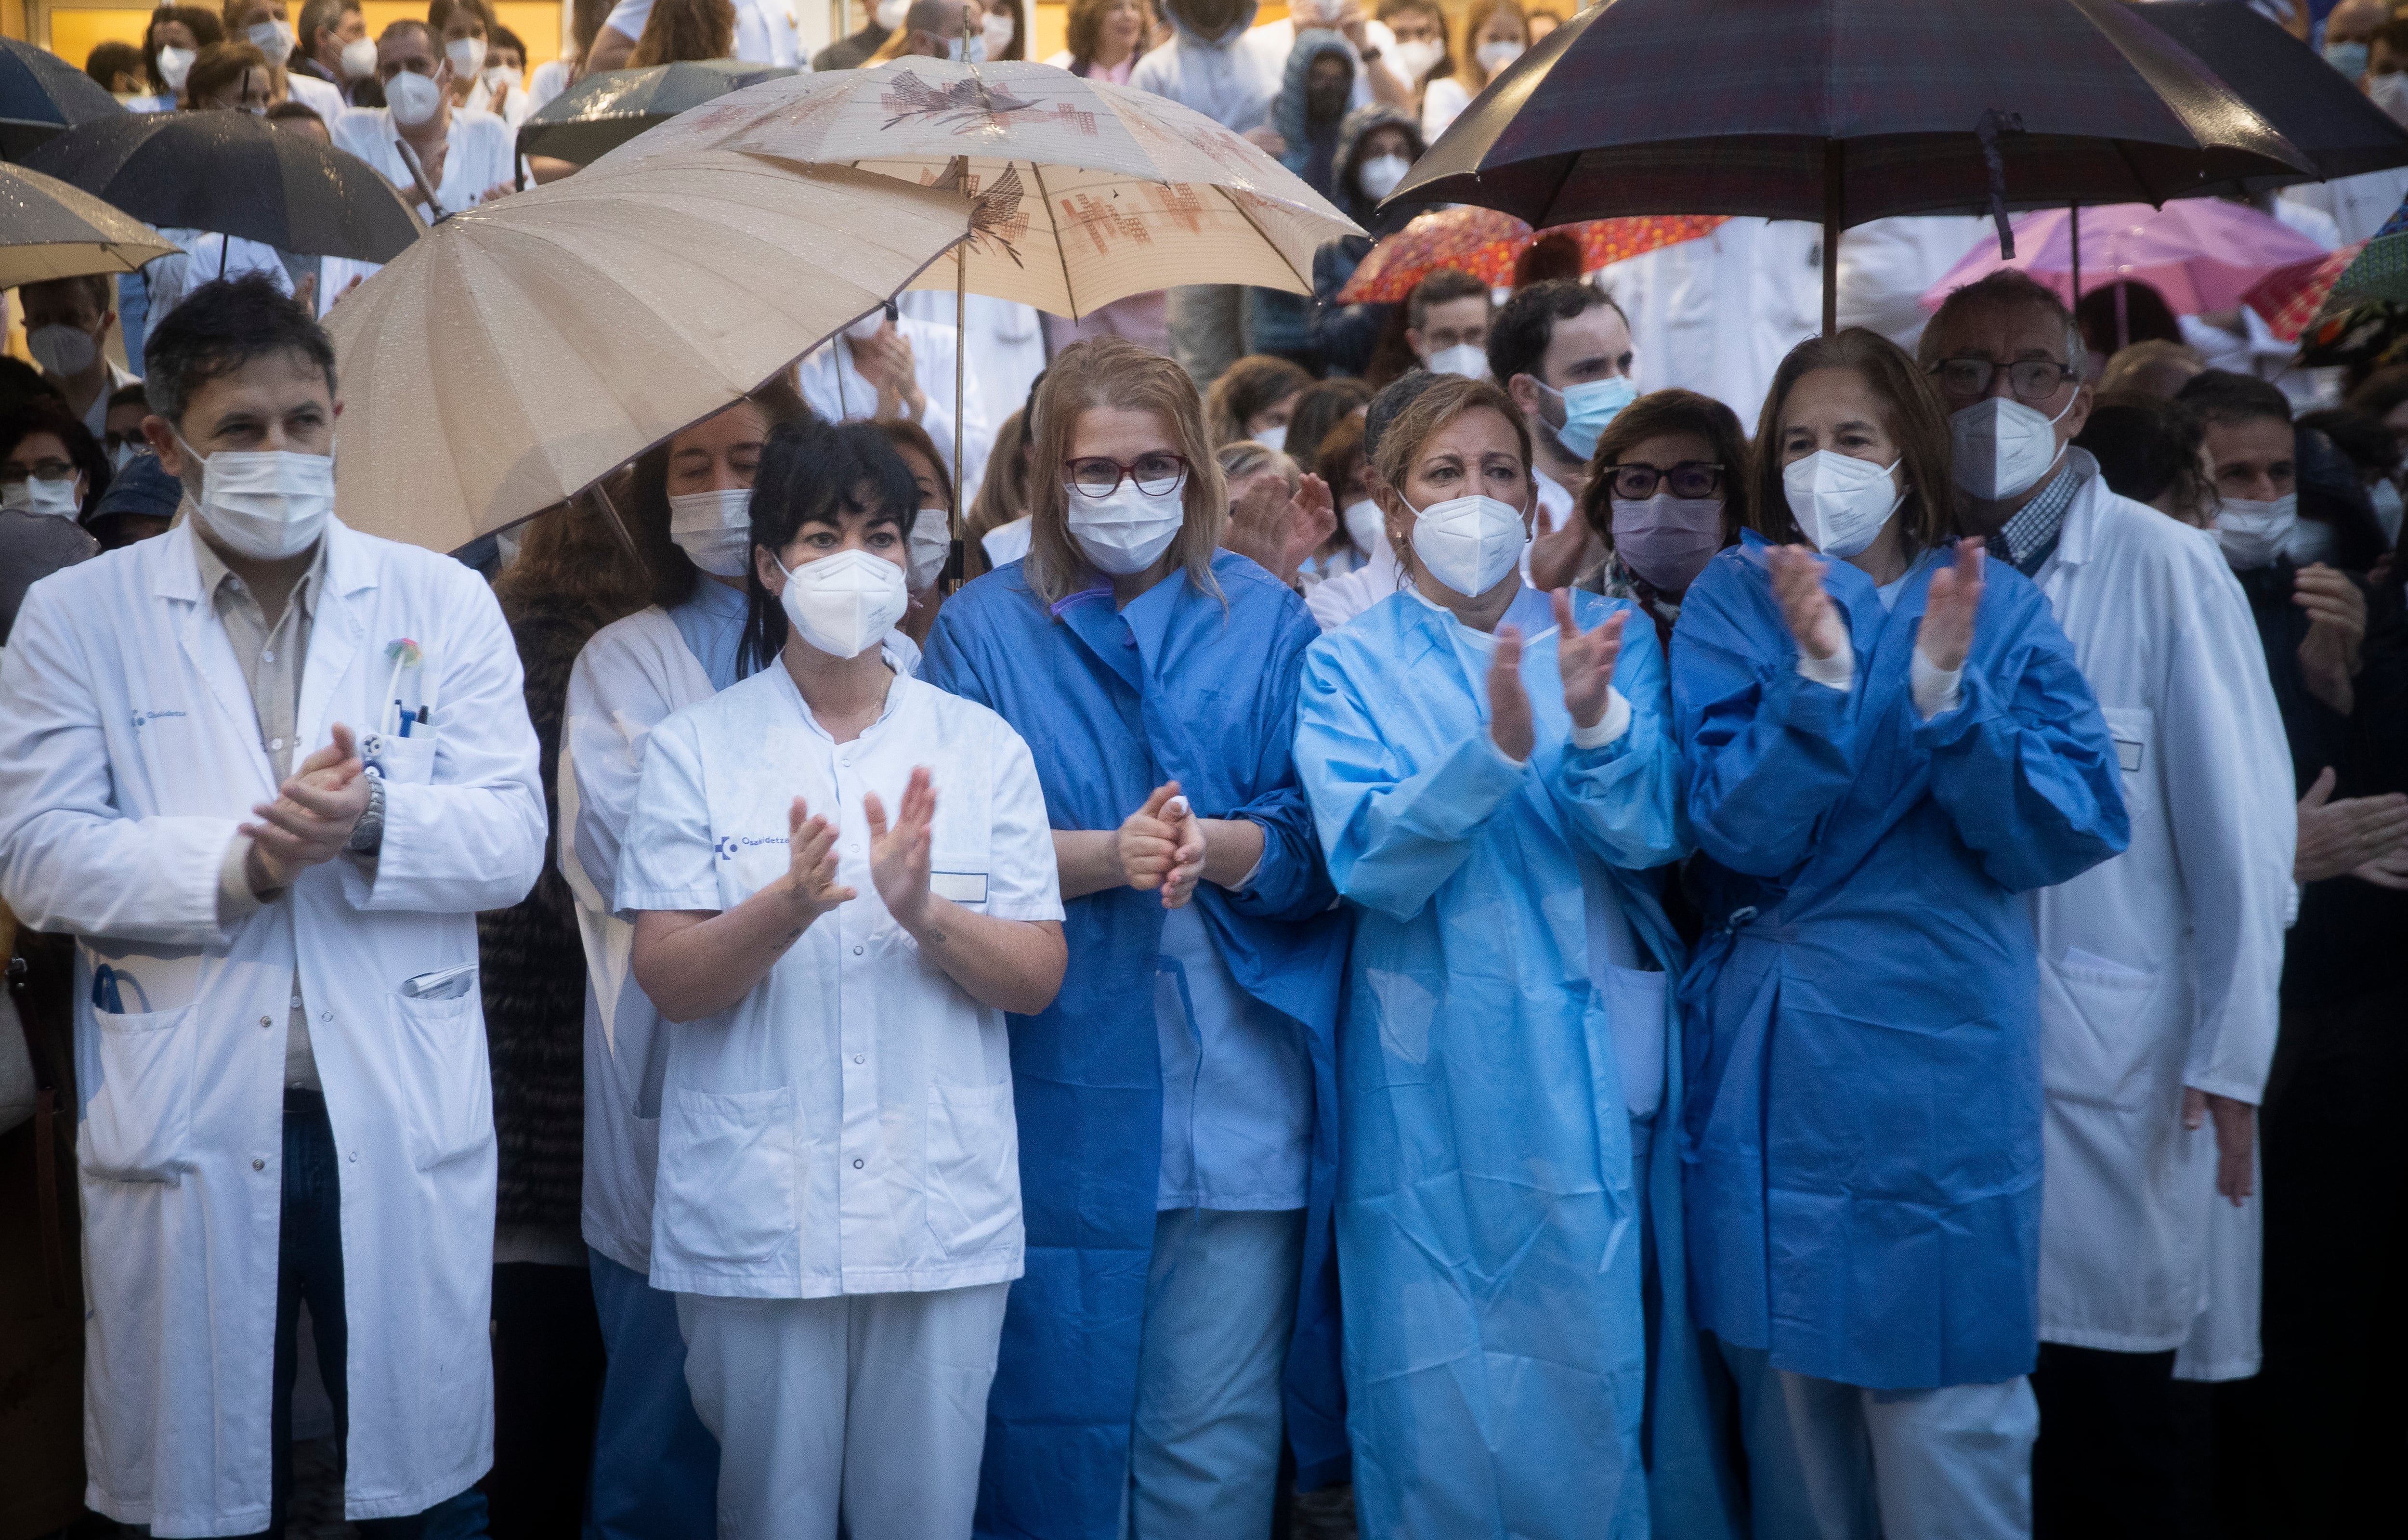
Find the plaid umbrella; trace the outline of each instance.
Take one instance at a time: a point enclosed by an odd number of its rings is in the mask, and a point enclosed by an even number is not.
[[[116,99],[79,69],[46,50],[14,38],[0,37],[0,160],[17,162],[64,128],[94,120],[126,115]]]
[[[2322,310],[2336,282],[2367,244],[2362,241],[2273,271],[2248,291],[2242,301],[2263,318],[2275,336],[2286,341],[2295,341]]]
[[[1539,233],[1522,221],[1490,209],[1467,206],[1419,216],[1378,243],[1336,298],[1339,303],[1401,303],[1423,278],[1440,268],[1458,268],[1495,287],[1512,281],[1518,257],[1539,235],[1570,235],[1581,244],[1583,272],[1594,271],[1617,261],[1706,235],[1727,221],[1722,216],[1651,216],[1592,221]]]
[[[1700,211],[1821,221],[1828,250],[1842,229],[1887,215],[1985,209],[2003,222],[2007,208],[2128,202],[2155,203],[2239,177],[2315,179],[2315,167],[2192,55],[2116,0],[1620,0],[1583,11],[1521,56],[1458,117],[1393,196],[1483,204],[1542,226],[1606,216]],[[1827,328],[1836,314],[1836,264],[1824,264]]]

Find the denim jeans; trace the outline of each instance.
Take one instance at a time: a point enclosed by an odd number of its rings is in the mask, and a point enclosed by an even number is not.
[[[272,1408],[273,1474],[271,1523],[257,1540],[283,1534],[291,1498],[292,1396],[298,1366],[296,1335],[300,1306],[308,1305],[321,1374],[333,1404],[337,1448],[347,1447],[347,1324],[345,1316],[338,1162],[324,1099],[319,1092],[287,1089],[283,1122],[283,1168]],[[486,1533],[485,1495],[472,1488],[414,1516],[354,1521],[367,1540],[472,1540]]]

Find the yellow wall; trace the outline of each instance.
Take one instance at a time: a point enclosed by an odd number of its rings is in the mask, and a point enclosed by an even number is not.
[[[50,50],[80,69],[94,47],[103,41],[122,40],[139,47],[150,9],[145,7],[99,8],[54,8],[50,11]]]
[[[517,35],[526,44],[528,70],[559,55],[563,7],[555,0],[498,0],[494,7],[502,24]],[[422,0],[364,0],[363,14],[370,36],[376,36],[392,21],[408,18],[423,19],[428,9]]]
[[[47,38],[36,37],[51,51],[80,68],[93,47],[106,40],[122,40],[138,47],[151,8],[146,6],[74,6],[52,3],[35,18],[36,27],[47,19]],[[529,70],[559,55],[563,6],[559,0],[499,0],[494,8],[502,22],[527,44]],[[392,21],[426,15],[424,0],[364,0],[363,12],[372,36]],[[0,9],[0,28],[9,36],[21,36],[16,29],[4,26],[9,17]],[[289,15],[297,21],[301,0],[287,0]]]

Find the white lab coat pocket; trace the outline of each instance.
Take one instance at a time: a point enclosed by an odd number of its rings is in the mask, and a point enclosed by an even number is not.
[[[2155,743],[2154,712],[2145,707],[2101,707],[2121,773],[2121,781],[2128,816],[2136,822],[2154,804],[2152,789],[2159,770],[2155,760],[2159,747]]]
[[[2062,959],[2041,961],[2043,1082],[2048,1094],[2071,1102],[2128,1110],[2147,1105],[2152,1090],[2146,1069],[2150,1054],[2168,1039],[2158,1018],[2162,976],[2070,949]]]
[[[136,1014],[93,1011],[99,1077],[86,1104],[79,1151],[82,1167],[93,1176],[113,1180],[179,1184],[181,1174],[194,1167],[190,1151],[193,1086],[195,1072],[197,1005],[190,1004],[168,1010]]]
[[[722,1094],[673,1088],[666,1094],[659,1125],[659,1164],[656,1184],[656,1246],[668,1255],[655,1262],[713,1269],[768,1261],[791,1246],[799,1227],[796,1207],[796,1136],[792,1089],[780,1087],[761,1091]]]
[[[1610,1023],[1628,1115],[1637,1119],[1653,1116],[1662,1104],[1666,1079],[1666,973],[1609,965],[1604,982]]]
[[[398,1072],[392,1094],[402,1112],[412,1162],[422,1172],[480,1149],[492,1141],[491,1078],[486,1055],[480,993],[473,984],[464,992],[448,999],[412,998],[394,991],[387,996],[395,1030],[394,1059]]]
[[[360,742],[361,757],[370,772],[380,776],[391,784],[425,784],[431,782],[437,739],[432,727],[416,727],[409,737],[388,734],[370,734]]]
[[[933,1238],[948,1257],[962,1258],[992,1248],[1017,1226],[1020,1214],[1016,1123],[1010,1081],[987,1087],[932,1086],[927,1108],[926,1184],[928,1223]]]

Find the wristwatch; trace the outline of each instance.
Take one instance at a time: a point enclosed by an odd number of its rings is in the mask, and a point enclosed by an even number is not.
[[[1368,44],[1357,50],[1359,58],[1367,64],[1379,61],[1382,57],[1383,50],[1377,44]]]
[[[350,852],[362,855],[374,855],[380,851],[385,815],[386,794],[381,776],[367,775],[368,802],[347,840],[345,848]]]

